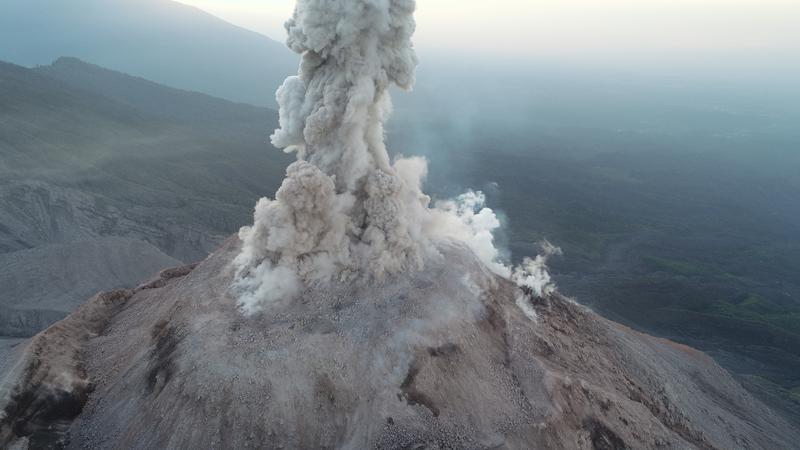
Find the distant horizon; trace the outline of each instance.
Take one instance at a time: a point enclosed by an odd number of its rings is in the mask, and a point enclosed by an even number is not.
[[[588,0],[567,0],[556,5],[544,0],[499,0],[489,5],[472,0],[437,0],[436,2],[418,1],[416,47],[421,54],[444,58],[472,59],[480,61],[500,60],[522,65],[550,63],[639,72],[707,73],[735,77],[763,77],[767,75],[778,77],[800,76],[800,63],[794,55],[800,54],[800,31],[795,25],[800,19],[800,4],[784,0],[724,0],[676,1],[656,0],[644,3],[632,0],[614,0],[598,5]],[[284,22],[292,15],[295,0],[178,0],[178,2],[195,7],[237,26],[263,35],[280,42],[285,40]]]

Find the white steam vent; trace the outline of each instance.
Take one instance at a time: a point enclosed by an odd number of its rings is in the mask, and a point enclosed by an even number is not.
[[[274,146],[296,153],[298,161],[288,167],[285,179],[273,200],[263,198],[256,206],[254,224],[239,231],[244,248],[235,261],[236,277],[234,288],[245,313],[253,313],[274,302],[291,300],[303,286],[329,282],[378,281],[404,272],[422,270],[426,259],[437,256],[436,241],[455,240],[468,245],[493,272],[526,284],[540,294],[553,288],[544,265],[546,256],[527,261],[523,267],[513,269],[501,262],[492,232],[501,225],[492,210],[484,207],[484,195],[471,192],[431,207],[429,198],[420,189],[428,167],[423,158],[402,158],[391,162],[384,141],[384,124],[392,107],[388,90],[392,84],[404,89],[412,88],[417,61],[411,40],[414,29],[415,0],[298,0],[294,15],[286,24],[289,48],[303,56],[298,75],[289,77],[277,92],[281,127],[271,136]]]

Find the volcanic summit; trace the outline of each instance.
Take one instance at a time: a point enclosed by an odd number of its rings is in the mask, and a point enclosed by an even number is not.
[[[800,433],[752,396],[706,355],[687,347],[642,334],[602,318],[557,293],[544,264],[558,249],[545,243],[543,255],[512,268],[503,261],[491,234],[500,224],[479,193],[468,193],[452,201],[433,202],[421,189],[427,166],[422,158],[390,158],[383,140],[383,125],[391,109],[388,87],[410,88],[414,80],[414,0],[299,0],[293,17],[287,24],[289,47],[303,56],[299,72],[279,88],[280,126],[271,139],[275,146],[298,154],[275,198],[259,201],[252,223],[200,264],[168,270],[136,289],[98,294],[65,319],[33,338],[0,389],[0,445],[12,448],[395,448],[399,449],[506,448],[622,449],[627,448],[790,448],[800,441]]]

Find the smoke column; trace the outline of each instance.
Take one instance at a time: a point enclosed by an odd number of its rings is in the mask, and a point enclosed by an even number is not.
[[[495,272],[505,277],[525,278],[525,269],[513,270],[501,263],[491,232],[501,225],[491,210],[484,207],[481,193],[468,193],[455,200],[430,207],[430,199],[420,191],[427,169],[424,158],[398,159],[392,163],[384,143],[384,124],[392,107],[388,91],[391,84],[407,90],[412,87],[417,60],[411,41],[414,28],[415,0],[298,0],[293,16],[286,24],[289,48],[302,55],[299,74],[288,78],[277,92],[281,127],[272,135],[272,144],[296,155],[298,160],[287,168],[286,176],[274,200],[263,198],[256,206],[253,226],[241,229],[242,250],[234,262],[236,269],[235,289],[244,312],[253,313],[274,302],[290,300],[302,287],[327,282],[377,281],[406,271],[423,269],[425,260],[437,254],[435,242],[444,239],[458,240],[469,246]]]

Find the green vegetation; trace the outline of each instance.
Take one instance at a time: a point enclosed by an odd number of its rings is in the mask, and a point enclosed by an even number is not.
[[[649,266],[654,271],[663,271],[685,276],[702,276],[714,273],[714,271],[708,267],[700,264],[684,261],[671,260],[666,258],[661,258],[654,256],[646,256],[644,259],[645,264]]]
[[[729,302],[720,301],[713,304],[711,309],[714,313],[735,318],[742,318],[762,323],[781,328],[788,332],[795,333],[800,332],[800,306],[792,305],[781,306],[763,297],[756,294],[750,294],[745,299],[740,302],[733,301]]]
[[[796,387],[790,391],[790,398],[792,399],[799,404],[800,404],[800,387]]]

